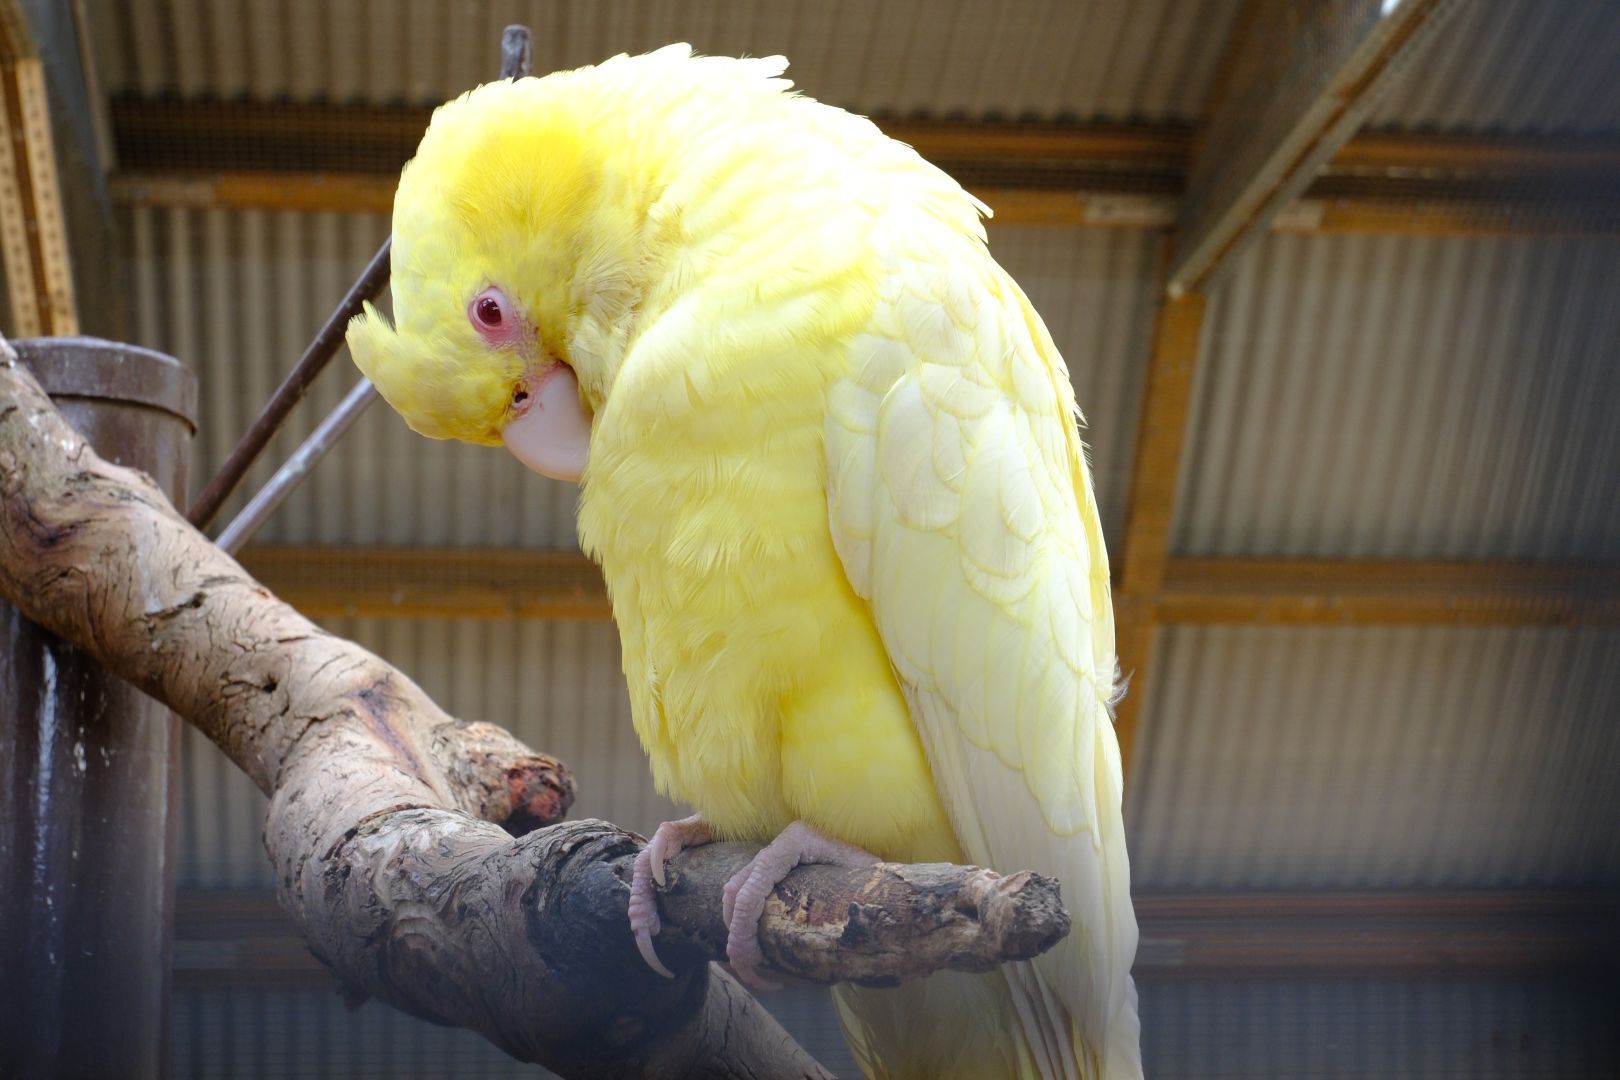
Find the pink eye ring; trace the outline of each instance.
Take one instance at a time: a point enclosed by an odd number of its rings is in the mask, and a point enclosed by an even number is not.
[[[522,333],[522,320],[510,299],[500,288],[491,286],[476,294],[470,301],[467,308],[467,316],[472,326],[487,343],[494,347],[510,347],[518,344]]]

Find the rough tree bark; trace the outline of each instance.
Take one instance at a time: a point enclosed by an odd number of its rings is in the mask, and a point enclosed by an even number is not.
[[[575,791],[566,767],[493,726],[448,718],[407,678],[357,645],[329,635],[275,598],[180,517],[146,476],[102,461],[66,423],[0,338],[0,594],[33,619],[85,650],[201,729],[271,797],[264,842],[276,871],[279,900],[316,955],[347,984],[423,1018],[480,1032],[514,1056],[572,1076],[823,1076],[827,1074],[725,973],[708,962],[725,954],[719,890],[753,848],[715,844],[673,859],[658,949],[677,977],[666,981],[644,968],[627,928],[626,903],[631,863],[642,839],[601,821],[561,822]],[[970,867],[881,865],[870,869],[801,868],[778,888],[761,923],[761,946],[775,970],[801,979],[890,983],[944,968],[979,970],[1044,951],[1069,931],[1055,881],[1026,872],[1005,877]]]

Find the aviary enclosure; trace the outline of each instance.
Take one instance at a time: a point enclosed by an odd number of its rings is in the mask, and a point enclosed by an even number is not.
[[[1095,910],[1040,860],[798,867],[770,893],[757,934],[778,992],[752,994],[729,973],[726,886],[762,846],[727,842],[681,851],[658,894],[657,975],[630,934],[630,890],[645,837],[688,810],[657,793],[637,739],[606,588],[575,538],[575,487],[530,475],[498,452],[425,443],[405,428],[343,356],[345,330],[367,299],[386,305],[394,191],[434,106],[482,82],[569,69],[684,41],[711,55],[786,56],[798,90],[866,116],[990,206],[989,247],[1051,330],[1080,409],[1125,695],[1114,712],[1136,924],[1142,1058],[1148,1076],[1612,1076],[1620,1060],[1612,1024],[1620,966],[1620,498],[1620,318],[1620,95],[1611,68],[1620,15],[1580,0],[1182,0],[849,5],[481,0],[288,6],[256,0],[0,1],[0,233],[6,318],[0,377],[0,1076],[443,1075],[856,1075],[827,987],[999,970],[1092,938]]]

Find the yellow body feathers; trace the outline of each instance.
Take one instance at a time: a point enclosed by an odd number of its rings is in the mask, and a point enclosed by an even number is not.
[[[520,357],[485,350],[465,326],[467,297],[492,282],[505,288],[535,323],[540,352],[572,366],[594,417],[579,509],[580,541],[603,568],[620,634],[634,720],[660,790],[697,808],[722,835],[765,841],[796,819],[890,860],[960,860],[1059,875],[1075,929],[1052,953],[987,976],[940,976],[894,990],[841,990],[840,1009],[853,1048],[873,1076],[1138,1076],[1135,996],[1128,975],[1136,941],[1120,807],[1122,774],[1108,707],[1114,688],[1114,647],[1107,564],[1067,372],[1037,314],[987,252],[977,204],[953,181],[864,120],[787,92],[780,60],[695,59],[676,47],[545,78],[486,86],[442,108],[401,184],[395,215],[395,333],[373,312],[350,331],[356,359],[412,425],[427,434],[497,442]]]

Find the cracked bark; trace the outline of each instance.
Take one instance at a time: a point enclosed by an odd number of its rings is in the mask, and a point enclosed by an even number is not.
[[[364,649],[322,631],[272,595],[183,520],[145,476],[100,460],[66,423],[0,339],[0,593],[32,619],[74,643],[197,726],[271,797],[264,835],[281,903],[315,954],[348,985],[432,1021],[476,1030],[511,1054],[571,1076],[677,1076],[819,1077],[827,1075],[732,978],[709,962],[725,955],[719,890],[756,848],[725,844],[693,849],[671,860],[657,948],[677,977],[667,981],[644,968],[628,929],[626,909],[631,863],[642,839],[603,821],[562,822],[575,790],[566,767],[493,725],[450,718],[403,675]],[[945,968],[979,970],[1044,951],[1067,932],[1069,923],[1053,879],[947,865],[883,866],[864,869],[800,868],[778,887],[761,922],[761,947],[774,970],[800,979],[888,984]]]

